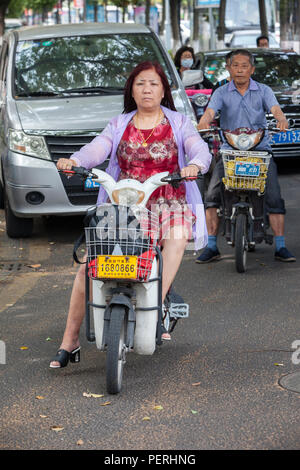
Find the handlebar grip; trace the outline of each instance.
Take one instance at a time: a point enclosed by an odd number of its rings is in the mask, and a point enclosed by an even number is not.
[[[86,177],[90,176],[90,171],[83,167],[74,167],[73,165],[72,169],[74,172],[76,174],[80,176]]]
[[[61,173],[73,175],[77,175],[86,178],[90,176],[91,176],[91,172],[85,168],[84,167],[80,167],[74,166],[69,170],[57,170]]]
[[[174,173],[167,176],[161,179],[162,182],[166,182],[174,186],[184,180],[186,180],[186,181],[199,179],[202,175],[201,171],[199,171],[197,175],[197,176],[182,177],[180,174],[181,173]]]

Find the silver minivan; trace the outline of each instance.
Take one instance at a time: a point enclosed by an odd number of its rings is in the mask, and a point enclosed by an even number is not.
[[[173,63],[159,39],[151,29],[141,24],[82,23],[76,24],[25,27],[6,33],[3,38],[0,62],[0,205],[5,211],[7,236],[18,238],[32,235],[34,217],[49,215],[69,215],[84,214],[88,208],[96,203],[98,188],[90,184],[83,184],[79,178],[74,177],[69,179],[59,174],[55,164],[60,157],[68,157],[99,134],[111,118],[123,111],[123,88],[129,74],[135,65],[145,60],[158,61],[163,67],[170,82],[176,109],[196,120],[191,106]],[[100,167],[106,168],[106,163]]]

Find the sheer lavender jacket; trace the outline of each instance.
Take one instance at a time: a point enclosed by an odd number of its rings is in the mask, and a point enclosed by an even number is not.
[[[95,137],[90,143],[84,146],[70,157],[79,165],[89,169],[97,166],[103,162],[110,154],[110,160],[106,171],[117,181],[120,171],[116,154],[119,143],[128,124],[136,112],[135,111],[125,114],[120,114],[111,120],[99,136]],[[180,169],[187,165],[193,163],[199,166],[202,173],[207,173],[212,158],[207,145],[200,136],[189,118],[180,113],[173,111],[161,105],[162,109],[169,121],[178,147],[178,159]],[[207,243],[207,233],[204,208],[200,192],[197,185],[196,180],[191,182],[186,182],[186,197],[188,205],[196,216],[196,222],[193,228],[193,233],[196,250],[203,248]],[[98,195],[97,206],[106,201],[107,197],[105,190],[101,187]]]

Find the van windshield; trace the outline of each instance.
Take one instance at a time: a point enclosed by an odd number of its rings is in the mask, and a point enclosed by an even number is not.
[[[160,47],[151,34],[114,34],[112,35],[95,35],[51,38],[20,41],[17,46],[15,61],[15,97],[53,96],[64,93],[74,94],[91,93],[95,94],[122,93],[126,81],[133,68],[139,63],[146,60],[161,63],[170,83],[173,77]]]

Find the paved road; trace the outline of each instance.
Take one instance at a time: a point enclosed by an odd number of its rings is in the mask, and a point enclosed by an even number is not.
[[[221,241],[222,261],[201,267],[194,262],[194,252],[185,255],[175,286],[189,301],[192,315],[174,330],[172,341],[164,344],[150,358],[129,354],[120,396],[107,396],[105,389],[105,357],[85,337],[84,327],[81,333],[82,357],[80,364],[60,370],[49,370],[48,365],[59,344],[64,327],[73,278],[76,271],[71,258],[72,244],[78,233],[81,219],[54,219],[36,224],[33,238],[29,240],[10,240],[5,236],[4,214],[0,210],[0,339],[6,344],[6,364],[0,364],[0,449],[109,449],[120,450],[267,449],[300,449],[299,408],[299,393],[281,387],[278,380],[285,375],[300,372],[300,366],[292,363],[292,342],[300,339],[299,316],[300,290],[299,201],[300,170],[291,168],[281,172],[280,178],[287,209],[286,234],[289,248],[297,257],[297,263],[286,264],[273,260],[273,247],[262,245],[249,255],[248,272],[242,275],[235,272],[232,250]],[[86,392],[105,396],[101,397],[86,397]]]

